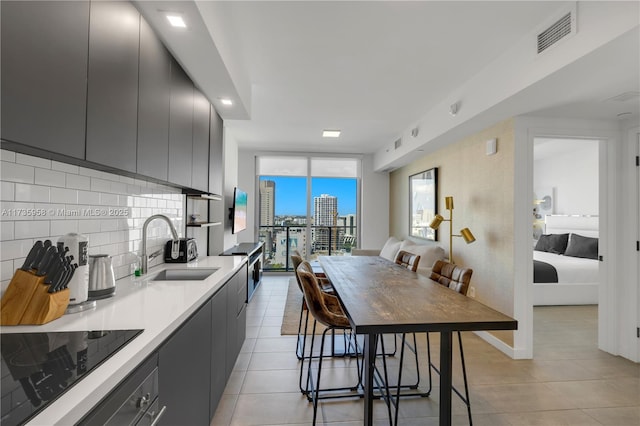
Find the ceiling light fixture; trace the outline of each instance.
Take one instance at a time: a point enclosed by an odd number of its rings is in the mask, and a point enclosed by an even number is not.
[[[233,105],[233,104],[232,100],[224,98],[223,98],[219,101],[224,105],[229,106]]]
[[[341,132],[340,130],[324,130],[322,134],[323,137],[328,138],[337,138],[340,136]]]
[[[182,28],[186,28],[186,24],[182,16],[178,15],[166,15],[169,22],[173,27]]]

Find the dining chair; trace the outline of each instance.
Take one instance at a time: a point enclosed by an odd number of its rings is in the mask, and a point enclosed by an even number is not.
[[[303,297],[301,305],[298,331],[297,336],[296,355],[299,360],[304,356],[304,345],[306,341],[306,333],[308,321],[308,313],[306,304]],[[294,250],[290,257],[294,268],[294,273],[296,281],[301,293],[303,293],[303,288],[297,273],[297,269],[304,260],[298,251]],[[333,288],[327,280],[322,285],[322,290],[326,292],[333,293]],[[301,343],[301,339],[303,316],[305,317],[305,322],[304,333],[302,336],[302,345]]]
[[[329,331],[341,330],[349,336],[349,343],[356,346],[355,350],[357,354],[357,341],[351,329],[351,325],[336,296],[323,291],[309,263],[304,260],[296,270],[302,286],[305,301],[309,312],[314,319],[313,332],[314,337],[318,323],[326,327],[321,336],[320,348],[317,358],[312,357],[314,349],[315,337],[311,341],[311,349],[308,357],[303,357],[300,371],[302,378],[305,360],[308,360],[306,387],[304,393],[313,405],[313,425],[316,424],[318,401],[322,399],[349,397],[361,397],[357,392],[362,382],[362,373],[358,357],[355,357],[358,380],[356,384],[352,386],[327,388],[321,389],[320,384],[324,352],[325,339]],[[312,363],[315,358],[318,362],[315,381],[312,372]],[[344,395],[344,391],[349,391],[353,393]],[[332,393],[342,391],[342,394]]]
[[[459,293],[466,295],[473,271],[469,268],[464,268],[449,262],[438,260],[433,265],[430,279]],[[461,334],[458,330],[458,338],[464,383],[464,395],[454,386],[452,386],[453,391],[458,395],[466,406],[470,425],[472,425],[472,419],[468,386]],[[398,376],[397,383],[400,384],[402,379],[402,370],[404,355],[404,349],[405,345],[416,354],[416,366],[418,365],[416,340],[415,333],[413,333],[413,346],[406,341],[406,335],[402,333],[402,338]],[[431,357],[429,333],[426,333],[427,348],[428,372],[429,376],[428,391],[415,394],[421,396],[428,396],[432,389],[432,368],[437,374],[441,374],[439,370],[431,361]],[[393,388],[396,391],[394,403],[395,407],[395,418],[392,423],[398,425],[399,400],[401,396],[408,396],[404,393],[400,394],[401,386],[388,386],[386,390],[389,394],[389,388]],[[405,267],[412,269],[408,262],[404,262]],[[421,379],[418,372],[418,384]],[[396,259],[396,263],[400,264],[398,261],[399,254]],[[385,374],[387,374],[385,364]]]
[[[466,296],[473,271],[471,268],[465,268],[443,260],[437,260],[432,267],[430,278],[438,283]],[[472,425],[472,418],[467,377],[464,356],[461,332],[457,331],[462,369],[464,382],[464,396],[452,385],[453,391],[459,396],[466,406],[470,425]],[[431,388],[431,369],[440,374],[439,370],[431,361],[429,333],[426,333],[427,337],[427,354],[429,366],[429,380]]]
[[[387,403],[390,417],[393,417],[391,411],[391,405],[395,405],[395,424],[397,424],[398,406],[400,391],[403,389],[418,389],[420,381],[416,334],[411,332],[413,344],[407,341],[406,333],[401,333],[400,356],[398,370],[398,378],[396,384],[389,384],[389,374],[386,360],[387,356],[394,356],[397,350],[397,335],[394,336],[393,344],[394,346],[393,352],[387,353],[384,346],[384,340],[381,335],[375,342],[376,346],[379,344],[382,352],[383,372],[383,397]],[[414,354],[415,364],[416,382],[412,384],[402,384],[402,371],[404,362],[405,346]],[[394,262],[399,265],[413,272],[417,271],[418,265],[420,260],[420,256],[404,250],[401,250],[396,254]],[[405,392],[402,396],[428,396],[428,394],[423,392],[416,392],[409,394]],[[394,403],[391,397],[390,389],[395,389],[396,393]],[[378,388],[382,393],[382,387]]]
[[[418,266],[420,260],[420,256],[409,252],[408,251],[400,250],[397,254],[395,258],[395,263],[401,266],[403,266],[412,271],[416,273]]]

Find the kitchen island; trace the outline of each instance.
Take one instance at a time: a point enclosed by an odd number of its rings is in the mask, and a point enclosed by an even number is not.
[[[163,379],[163,365],[178,354],[171,346],[183,345],[180,335],[193,318],[202,317],[208,321],[209,333],[192,342],[193,348],[183,348],[183,356],[188,357],[191,349],[210,355],[211,360],[209,372],[213,382],[215,376],[226,378],[225,371],[230,371],[244,339],[246,293],[230,286],[236,282],[246,284],[247,258],[242,256],[211,256],[198,259],[187,264],[163,264],[153,268],[143,277],[128,277],[117,281],[115,297],[99,300],[95,309],[64,316],[47,324],[36,326],[0,327],[2,333],[38,333],[76,331],[140,329],[144,330],[103,363],[88,373],[26,424],[74,424],[80,421],[115,390],[122,381],[135,372],[137,368],[159,354],[160,376],[160,403],[169,406],[167,412],[171,410],[171,402],[167,402],[167,395],[163,396]],[[214,273],[201,281],[154,281],[155,276],[164,269],[196,269],[200,268],[216,269]],[[219,322],[221,310],[223,322],[227,311],[227,318],[239,319],[222,334],[224,344],[213,345],[213,330]],[[231,353],[220,366],[213,363],[214,352],[221,346],[233,348]],[[207,416],[215,411],[216,400],[211,408],[207,407]],[[172,367],[189,367],[189,361]],[[209,384],[201,373],[202,381]],[[230,301],[236,302],[230,309]]]

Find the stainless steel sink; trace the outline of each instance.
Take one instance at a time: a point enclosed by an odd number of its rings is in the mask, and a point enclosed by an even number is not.
[[[160,272],[151,279],[151,281],[197,281],[204,280],[218,270],[220,268],[185,268],[183,269],[167,269]]]

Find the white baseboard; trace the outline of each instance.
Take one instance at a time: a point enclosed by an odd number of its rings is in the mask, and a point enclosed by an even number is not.
[[[490,333],[486,331],[475,331],[474,333],[487,342],[505,354],[513,359],[522,359],[531,358],[525,356],[517,350],[507,344]]]

